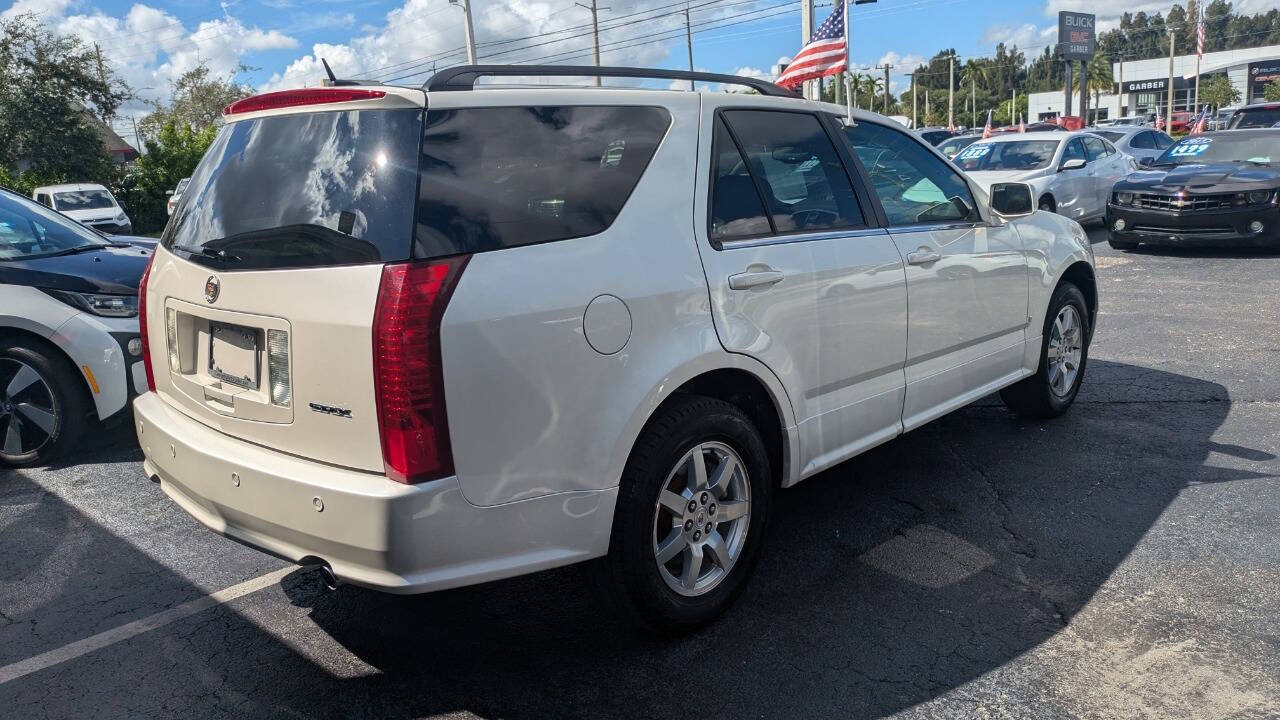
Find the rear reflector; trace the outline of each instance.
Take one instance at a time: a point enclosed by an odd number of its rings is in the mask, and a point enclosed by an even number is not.
[[[308,105],[355,101],[381,98],[386,96],[385,91],[347,88],[321,87],[272,92],[252,96],[238,100],[226,106],[223,111],[223,115],[230,115],[265,110],[278,109]]]
[[[147,289],[150,273],[154,264],[155,256],[154,251],[142,274],[139,285],[139,297],[138,302],[140,335],[142,350],[142,357],[149,391],[154,391],[156,386],[148,338]]]
[[[268,363],[268,375],[271,400],[272,404],[282,407],[290,407],[292,398],[289,365],[289,333],[283,330],[269,329],[267,333]]]
[[[386,265],[383,270],[374,319],[373,361],[380,432],[387,476],[399,482],[416,483],[448,476],[454,472],[448,432],[440,342],[440,324],[451,294],[468,260],[467,255],[433,261]]]

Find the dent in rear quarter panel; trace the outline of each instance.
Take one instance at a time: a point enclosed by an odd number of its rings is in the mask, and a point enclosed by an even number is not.
[[[1041,337],[1049,301],[1056,286],[1067,269],[1078,262],[1086,262],[1092,267],[1094,263],[1094,254],[1086,233],[1076,221],[1045,211],[1037,211],[1029,216],[1015,219],[1013,223],[1020,235],[1027,257],[1029,292],[1029,319],[1024,366],[1033,371],[1038,369]]]
[[[705,282],[691,228],[699,103],[695,94],[662,100],[673,116],[670,129],[616,222],[600,235],[476,254],[465,269],[442,320],[441,340],[450,435],[456,470],[463,495],[473,504],[486,506],[560,492],[617,486],[636,428],[635,418],[655,392],[670,392],[675,370],[711,353],[724,355],[712,325]],[[596,352],[584,338],[583,315],[592,299],[606,293],[623,299],[631,315],[632,331],[625,347],[610,356]]]

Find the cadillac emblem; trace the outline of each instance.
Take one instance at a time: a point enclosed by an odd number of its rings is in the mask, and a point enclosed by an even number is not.
[[[216,276],[210,276],[207,280],[204,289],[204,297],[207,303],[212,304],[218,299],[220,292],[220,282]]]

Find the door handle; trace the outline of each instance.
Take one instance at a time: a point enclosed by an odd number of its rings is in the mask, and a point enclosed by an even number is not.
[[[939,253],[926,246],[921,246],[915,252],[908,253],[907,258],[908,265],[922,265],[938,261],[942,258]]]
[[[784,279],[784,272],[773,270],[763,270],[759,271],[750,271],[728,276],[729,288],[736,290],[743,290],[774,285]]]

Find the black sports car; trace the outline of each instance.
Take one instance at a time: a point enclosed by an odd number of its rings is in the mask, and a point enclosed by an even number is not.
[[[1109,242],[1116,249],[1131,249],[1140,244],[1167,245],[1225,245],[1280,246],[1280,209],[1277,204],[1277,193],[1280,188],[1280,128],[1220,131],[1208,135],[1188,136],[1151,161],[1140,161],[1140,169],[1114,185],[1108,207]]]

